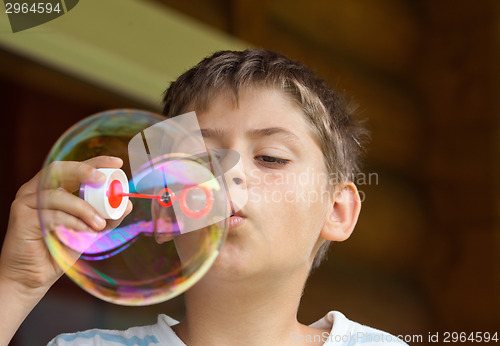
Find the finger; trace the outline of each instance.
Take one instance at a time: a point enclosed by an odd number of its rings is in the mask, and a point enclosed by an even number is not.
[[[59,210],[45,209],[40,211],[44,229],[47,232],[53,231],[57,228],[62,226],[69,230],[72,230],[80,232],[88,232],[95,233],[94,229],[80,219],[74,216]]]
[[[95,230],[98,231],[104,229],[106,222],[90,204],[61,188],[55,189],[45,190],[40,193],[40,209],[50,209],[59,210],[67,214],[71,215],[80,219]]]
[[[108,232],[96,232],[81,220],[71,215],[65,213],[59,210],[50,210],[46,209],[41,211],[44,222],[43,226],[46,233],[57,238],[59,242],[63,242],[64,246],[69,248],[73,251],[68,251],[64,250],[64,255],[57,262],[60,267],[63,271],[67,271],[78,259],[90,247],[103,236]]]
[[[99,156],[87,160],[83,162],[95,168],[121,168],[123,164],[123,160],[120,158],[112,156]]]
[[[67,180],[61,180],[60,186],[67,190],[71,192],[75,191],[79,188],[81,183],[93,185],[99,185],[105,182],[106,177],[103,173],[96,170],[99,168],[120,168],[123,164],[123,160],[117,157],[109,156],[99,156],[87,160],[80,163],[84,167],[81,172],[79,171],[77,172],[81,173],[80,177],[77,176],[76,181],[65,175]],[[78,170],[78,161],[76,167],[73,168]],[[90,168],[84,165],[90,166]],[[64,171],[63,174],[67,174]],[[68,174],[72,174],[70,171]]]
[[[57,161],[53,162],[42,170],[32,179],[20,188],[16,197],[20,197],[24,195],[36,192],[39,186],[41,177],[45,177],[41,188],[53,188],[62,187],[69,191],[76,191],[79,187],[80,183],[95,184],[102,184],[105,180],[105,176],[95,168],[119,168],[123,165],[123,161],[119,158],[108,156],[100,156],[82,162],[68,161]]]
[[[81,162],[70,161],[72,165],[56,164],[55,177],[55,185],[52,185],[52,188],[61,187],[71,192],[76,190],[79,188],[81,183],[93,185],[99,185],[105,182],[106,178],[104,174],[96,169],[99,168],[119,168],[123,165],[123,161],[120,158],[108,156],[100,156]],[[49,172],[50,176],[53,175]]]

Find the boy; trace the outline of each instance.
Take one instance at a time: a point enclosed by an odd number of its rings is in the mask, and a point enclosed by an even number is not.
[[[355,185],[349,180],[357,171],[363,129],[356,124],[338,96],[307,68],[281,55],[266,50],[251,50],[240,52],[219,52],[204,60],[173,82],[165,94],[163,114],[169,117],[195,110],[207,148],[225,148],[239,151],[245,171],[233,180],[247,189],[249,196],[247,204],[232,216],[227,238],[215,263],[206,275],[185,294],[186,318],[179,323],[164,315],[159,316],[158,323],[152,326],[136,327],[121,332],[97,330],[58,336],[51,345],[140,344],[185,345],[285,345],[305,342],[310,345],[405,344],[388,334],[352,322],[339,312],[331,312],[310,327],[299,323],[296,317],[302,291],[311,269],[320,263],[331,241],[343,241],[349,237],[355,226],[360,209],[360,199]],[[0,329],[3,343],[7,343],[23,319],[62,273],[50,256],[43,242],[36,213],[36,192],[37,176],[20,189],[12,206],[9,227],[0,261]],[[95,169],[101,167],[120,168],[122,160],[99,156],[83,163],[67,162],[60,165],[60,185],[67,190],[71,184],[82,182],[98,182],[102,178]],[[64,202],[64,190],[59,188],[53,200],[54,217],[75,216],[94,230],[105,228],[105,221],[98,216],[91,206],[83,202],[76,206]],[[76,181],[69,181],[64,177],[77,177]]]

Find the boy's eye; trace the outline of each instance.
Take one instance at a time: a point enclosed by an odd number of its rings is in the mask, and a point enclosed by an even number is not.
[[[261,156],[257,156],[256,159],[268,165],[285,165],[291,162],[290,161],[290,160],[278,158],[270,156],[264,155],[259,155]]]

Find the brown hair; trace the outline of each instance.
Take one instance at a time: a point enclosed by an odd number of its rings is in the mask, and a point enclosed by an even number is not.
[[[205,110],[213,99],[221,92],[228,92],[237,102],[240,89],[251,87],[271,87],[282,91],[298,104],[303,111],[320,146],[323,153],[328,174],[335,178],[335,182],[352,180],[359,171],[359,157],[362,150],[361,143],[366,134],[365,129],[356,122],[341,96],[336,93],[320,78],[300,62],[294,61],[278,53],[261,49],[240,51],[219,51],[204,59],[173,82],[165,92],[163,114],[169,118],[192,110],[201,111]],[[318,250],[313,263],[313,268],[318,266],[327,253],[330,241],[325,241]]]

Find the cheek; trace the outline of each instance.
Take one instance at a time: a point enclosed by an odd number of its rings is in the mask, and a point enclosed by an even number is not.
[[[292,174],[276,174],[272,175],[263,175],[259,185],[255,187],[253,195],[254,200],[259,200],[259,204],[258,208],[264,218],[268,232],[267,237],[271,239],[273,243],[289,244],[296,243],[292,248],[314,244],[319,234],[325,216],[324,199],[320,185],[308,178],[300,180],[300,176]]]

